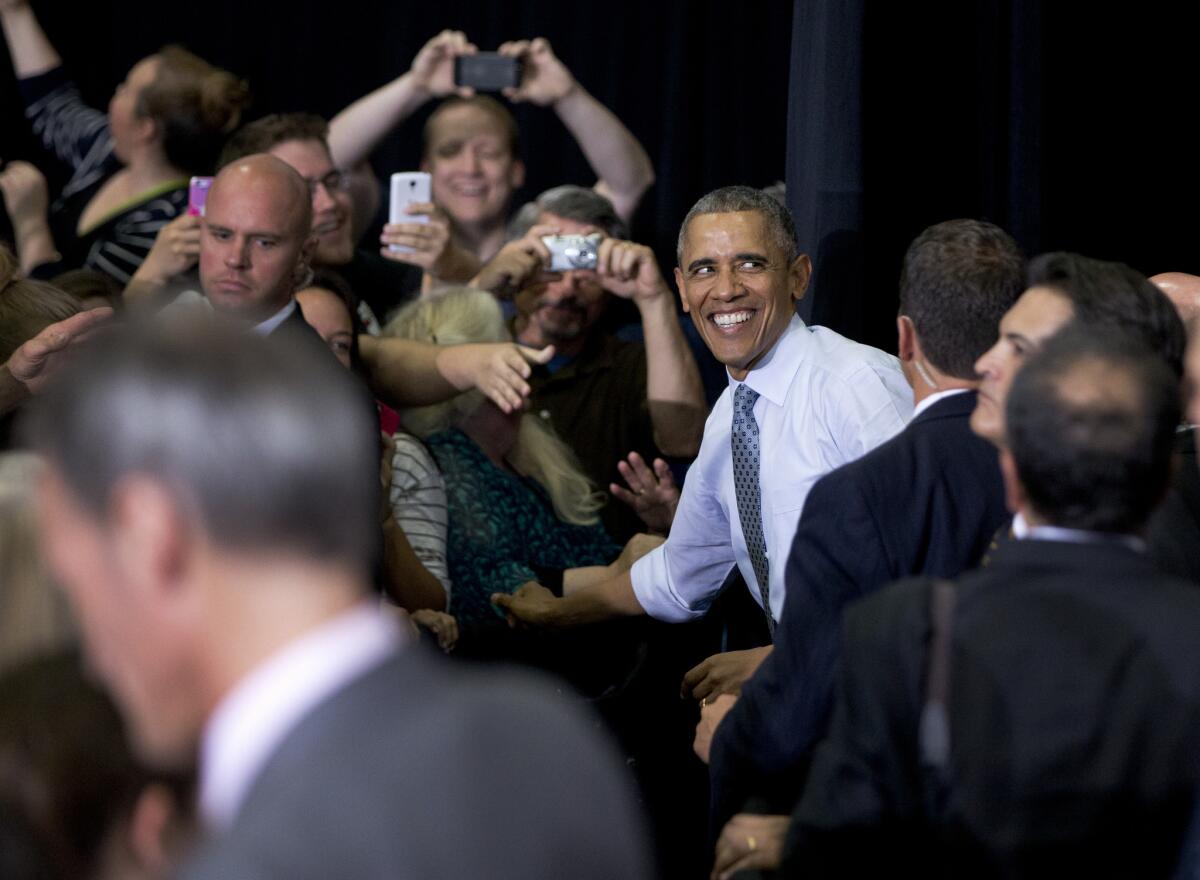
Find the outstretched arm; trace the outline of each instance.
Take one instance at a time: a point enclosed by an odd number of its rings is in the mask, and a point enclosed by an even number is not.
[[[453,94],[470,95],[473,91],[454,86],[454,62],[459,55],[473,54],[476,49],[461,31],[445,30],[427,42],[415,58],[409,71],[396,79],[356,101],[336,115],[330,125],[329,144],[333,160],[339,168],[349,168],[366,159],[379,143],[398,125],[431,98]]]
[[[39,24],[33,10],[25,0],[0,0],[0,26],[3,30],[16,76],[19,80],[32,77],[60,66],[62,60]]]
[[[618,214],[629,223],[643,194],[655,180],[651,160],[640,143],[619,118],[584,89],[553,51],[546,38],[504,43],[497,51],[524,60],[524,73],[520,87],[507,89],[502,93],[514,102],[528,101],[553,108],[579,145],[598,178],[595,189],[612,201]]]
[[[379,398],[396,407],[422,406],[440,402],[472,388],[480,390],[504,412],[509,413],[520,407],[530,392],[527,380],[531,371],[531,364],[547,362],[555,353],[552,345],[540,350],[509,343],[491,343],[442,346],[409,340],[361,335],[359,339],[360,351],[372,389]]]
[[[555,597],[551,591],[535,583],[527,583],[512,594],[496,593],[491,598],[492,603],[502,610],[512,626],[522,623],[540,627],[565,628],[645,613],[634,592],[630,575],[627,569],[615,577],[587,586],[561,598]]]

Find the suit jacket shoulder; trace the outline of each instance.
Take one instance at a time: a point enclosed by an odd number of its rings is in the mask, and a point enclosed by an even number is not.
[[[546,685],[523,676],[455,669],[418,649],[409,649],[366,674],[316,709],[285,741],[254,784],[231,831],[214,842],[187,877],[374,878],[450,878],[478,876],[505,878],[650,876],[630,783],[611,749],[594,731],[596,724],[552,695]]]

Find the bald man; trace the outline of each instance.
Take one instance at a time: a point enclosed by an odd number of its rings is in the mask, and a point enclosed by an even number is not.
[[[290,165],[273,156],[258,153],[226,166],[214,179],[202,225],[199,266],[202,291],[215,310],[253,324],[257,334],[300,332],[315,336],[301,316],[294,299],[295,290],[311,276],[308,264],[316,241],[311,235],[311,205],[306,183]]]
[[[1150,281],[1160,288],[1175,306],[1185,324],[1200,316],[1200,276],[1178,272],[1166,272],[1150,277]]]

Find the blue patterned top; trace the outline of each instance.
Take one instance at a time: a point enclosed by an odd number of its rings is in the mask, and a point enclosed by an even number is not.
[[[538,579],[533,568],[558,569],[608,564],[621,552],[600,525],[578,526],[560,521],[545,490],[533,480],[521,477],[497,467],[476,444],[459,429],[451,429],[428,437],[426,442],[443,474],[449,507],[447,551],[452,589],[450,610],[461,622],[477,624],[500,616],[488,599],[493,592],[513,592],[525,582]]]

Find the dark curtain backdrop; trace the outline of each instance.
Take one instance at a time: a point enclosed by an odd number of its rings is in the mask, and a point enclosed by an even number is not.
[[[545,35],[589,90],[621,116],[650,151],[658,176],[634,227],[668,261],[679,221],[694,199],[712,187],[735,182],[764,186],[786,175],[803,245],[816,259],[817,273],[805,307],[814,319],[862,340],[892,349],[896,277],[905,246],[926,224],[956,216],[981,216],[1006,226],[1030,253],[1064,248],[1130,263],[1142,271],[1200,271],[1196,241],[1200,172],[1190,124],[1195,117],[1197,4],[1100,5],[1026,0],[960,0],[913,4],[858,0],[765,0],[739,3],[616,0],[605,4],[440,2],[371,4],[363,0],[272,2],[216,0],[187,8],[141,0],[97,0],[86,4],[36,3],[41,19],[91,101],[101,108],[132,62],[173,40],[249,78],[258,98],[252,114],[304,108],[328,115],[403,71],[424,41],[443,27],[460,27],[485,49],[511,38]],[[526,196],[560,182],[592,183],[586,163],[550,110],[518,107],[530,169]],[[0,62],[0,158],[36,157]],[[422,113],[386,141],[373,160],[380,175],[416,166]]]
[[[817,259],[813,288],[804,307],[813,319],[861,340],[894,350],[897,270],[906,245],[925,225],[963,215],[988,219],[1008,229],[1029,254],[1064,249],[1128,263],[1148,274],[1171,270],[1200,273],[1197,209],[1200,204],[1200,167],[1192,125],[1196,115],[1196,4],[1100,5],[1012,0],[896,4],[861,0],[794,0],[788,143],[789,200],[798,222],[802,245]]]
[[[97,0],[81,3],[35,2],[40,19],[93,105],[104,108],[113,89],[134,62],[169,42],[180,42],[202,56],[249,79],[256,96],[253,116],[284,110],[311,110],[329,117],[351,101],[404,72],[423,43],[443,28],[461,28],[481,49],[494,49],[504,40],[544,36],[590,92],[619,115],[644,144],[654,162],[658,180],[645,199],[635,225],[635,234],[672,260],[678,223],[693,201],[710,188],[733,182],[762,186],[783,179],[791,5],[784,0],[731,5],[719,2],[624,0],[604,3],[526,2],[368,2],[361,0],[297,0],[285,3],[256,0],[218,0],[184,5],[140,0]],[[518,106],[529,173],[525,197],[562,182],[593,183],[587,163],[551,109]],[[4,58],[0,60],[1,158],[33,157]],[[381,175],[417,167],[420,132],[426,113],[418,114],[385,142],[372,161]]]

